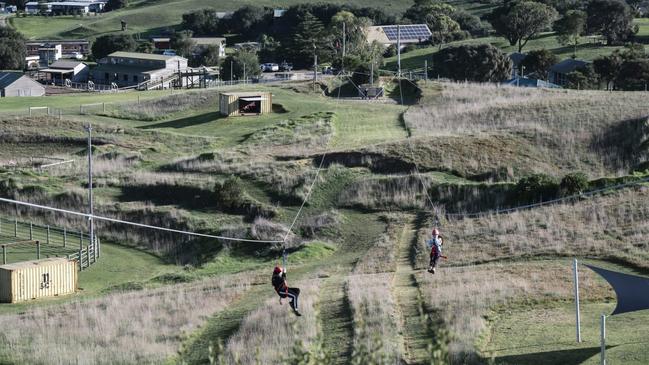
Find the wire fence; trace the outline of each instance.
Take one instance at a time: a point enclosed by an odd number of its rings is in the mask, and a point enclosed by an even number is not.
[[[64,257],[78,262],[79,270],[83,270],[98,261],[100,254],[99,240],[95,237],[93,245],[87,233],[47,225],[43,225],[30,222],[20,221],[16,218],[11,218],[0,217],[0,246],[2,250],[2,264],[13,262],[40,259],[44,257]]]

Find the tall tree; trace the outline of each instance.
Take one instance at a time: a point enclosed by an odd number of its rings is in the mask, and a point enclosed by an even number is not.
[[[25,67],[26,50],[24,37],[17,31],[10,27],[0,27],[0,70],[19,70]]]
[[[93,43],[91,48],[95,61],[105,57],[111,53],[118,51],[134,51],[137,46],[136,42],[130,34],[108,34],[97,38]]]
[[[444,44],[453,39],[453,35],[461,31],[459,24],[449,16],[441,13],[429,13],[426,17],[426,22],[432,34],[431,41],[435,44],[439,45],[440,50]]]
[[[615,89],[614,81],[617,79],[623,59],[619,51],[616,50],[610,55],[596,58],[593,62],[593,67],[600,80],[606,82],[606,90],[611,90]]]
[[[518,45],[518,52],[522,52],[523,47],[533,38],[546,29],[548,29],[552,23],[557,18],[558,14],[554,8],[540,3],[529,1],[525,1],[512,5],[508,3],[494,10],[490,17],[490,21],[496,32],[507,39],[512,46]]]
[[[187,30],[176,32],[172,37],[170,46],[175,50],[177,54],[188,58],[192,56],[192,52],[196,44],[192,39],[192,32]]]
[[[584,33],[586,29],[587,14],[583,11],[577,10],[569,10],[566,14],[555,23],[554,28],[557,34],[557,39],[561,45],[573,45],[573,57],[576,57],[576,49],[580,41],[581,37]]]
[[[247,5],[240,8],[234,12],[230,20],[231,30],[232,32],[241,34],[244,38],[249,40],[256,39],[261,32],[267,31],[271,24],[273,19],[273,9],[266,7],[262,7],[251,5]]]
[[[223,80],[229,81],[232,73],[232,79],[237,80],[249,79],[257,76],[261,74],[259,60],[257,56],[254,52],[241,51],[227,57],[224,61],[222,65],[221,75]]]
[[[525,68],[526,73],[533,75],[540,79],[547,80],[550,68],[558,62],[558,57],[553,53],[545,49],[537,50],[530,51],[524,59],[523,58],[522,64]]]
[[[293,59],[293,63],[300,67],[308,66],[312,64],[313,56],[317,55],[320,62],[328,62],[331,58],[333,44],[330,34],[326,32],[323,23],[309,12],[300,17],[292,35],[285,44],[285,53],[289,55]]]
[[[192,58],[192,67],[205,66],[218,66],[220,61],[219,50],[219,46],[211,44],[203,48],[199,54]]]
[[[209,9],[203,9],[199,10],[196,10],[182,15],[182,19],[181,28],[184,29],[191,30],[196,35],[204,36],[207,35],[214,35],[225,32],[225,26],[218,17],[215,10]]]
[[[587,7],[587,29],[590,34],[599,33],[606,37],[607,45],[612,45],[624,40],[633,33],[633,28],[632,23],[633,17],[631,9],[623,0],[592,0]]]
[[[350,12],[346,11],[340,11],[331,19],[330,26],[330,34],[332,34],[334,38],[334,52],[336,53],[336,57],[340,57],[342,54],[343,42],[344,42],[347,54],[357,54],[362,53],[367,46],[366,29],[371,25],[371,21],[367,18],[359,18]],[[343,34],[343,23],[345,30]]]
[[[479,82],[500,82],[510,77],[512,68],[512,61],[500,49],[488,44],[481,44],[479,45],[466,45],[449,47],[437,52],[434,56],[435,73],[457,80],[467,80]]]

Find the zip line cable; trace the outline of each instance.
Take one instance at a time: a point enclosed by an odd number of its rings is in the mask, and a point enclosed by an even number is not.
[[[57,208],[36,204],[19,201],[11,199],[0,198],[0,202],[2,202],[46,210],[93,219],[115,223],[151,229],[200,237],[213,238],[223,240],[256,243],[280,243],[283,241],[271,240],[260,240],[237,238],[214,235],[198,233],[194,232],[174,229],[156,226],[133,222],[112,218],[74,211]]]

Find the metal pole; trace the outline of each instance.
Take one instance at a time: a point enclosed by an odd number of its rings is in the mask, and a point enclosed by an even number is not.
[[[576,333],[577,343],[581,343],[580,316],[579,288],[578,264],[576,257],[573,262],[574,287],[575,304],[576,318]]]
[[[47,229],[46,242],[48,244],[50,244],[50,227],[51,226],[47,225]]]
[[[400,26],[401,25],[397,25],[397,54],[398,72],[398,76],[400,79],[401,75],[401,53],[400,51],[401,47],[400,33],[401,35]]]
[[[66,247],[67,243],[67,230],[65,226],[63,229],[63,247]]]
[[[313,89],[314,93],[316,91],[317,73],[317,54],[315,54],[315,46],[314,48],[314,64],[313,83]]]
[[[374,63],[372,60],[371,67],[370,79],[370,83],[373,87],[374,81],[374,71],[373,73],[374,67]]]
[[[233,62],[231,59],[230,66],[231,66],[230,69],[230,83],[232,86],[233,78]]]
[[[347,23],[343,22],[343,37],[342,42],[343,40],[342,52],[341,69],[344,70],[344,59],[346,55],[346,24]]]
[[[2,245],[3,260],[3,264],[6,264],[7,263],[6,252],[6,246],[4,245]]]
[[[92,217],[94,212],[93,199],[93,178],[92,155],[92,127],[89,123],[87,127],[88,135],[88,187],[89,209],[89,215],[90,213],[89,222],[90,229],[89,236],[89,245],[94,245],[94,235],[95,237],[94,228],[94,222]]]
[[[40,260],[41,252],[40,245],[40,241],[36,241],[37,251],[37,259]]]
[[[427,60],[423,61],[425,62],[424,67],[424,78],[426,84],[428,80],[427,74],[428,68],[428,64]]]
[[[33,240],[33,224],[34,223],[30,222],[29,230],[29,234],[30,240]]]
[[[243,72],[244,84],[248,83],[247,82],[246,67],[245,61],[243,64]]]
[[[600,364],[602,365],[606,365],[606,315],[601,313],[600,334],[601,349],[600,354]]]
[[[14,223],[14,237],[18,238],[17,237],[17,226],[18,226],[17,222],[17,218],[15,218]]]

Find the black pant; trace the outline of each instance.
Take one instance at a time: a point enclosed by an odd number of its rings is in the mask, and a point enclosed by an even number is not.
[[[300,289],[298,288],[293,288],[289,287],[288,290],[283,290],[278,293],[281,298],[289,298],[291,308],[295,310],[298,310],[298,298],[300,293]]]
[[[439,259],[440,255],[436,255],[432,254],[430,256],[430,265],[429,263],[430,268],[435,268]]]

